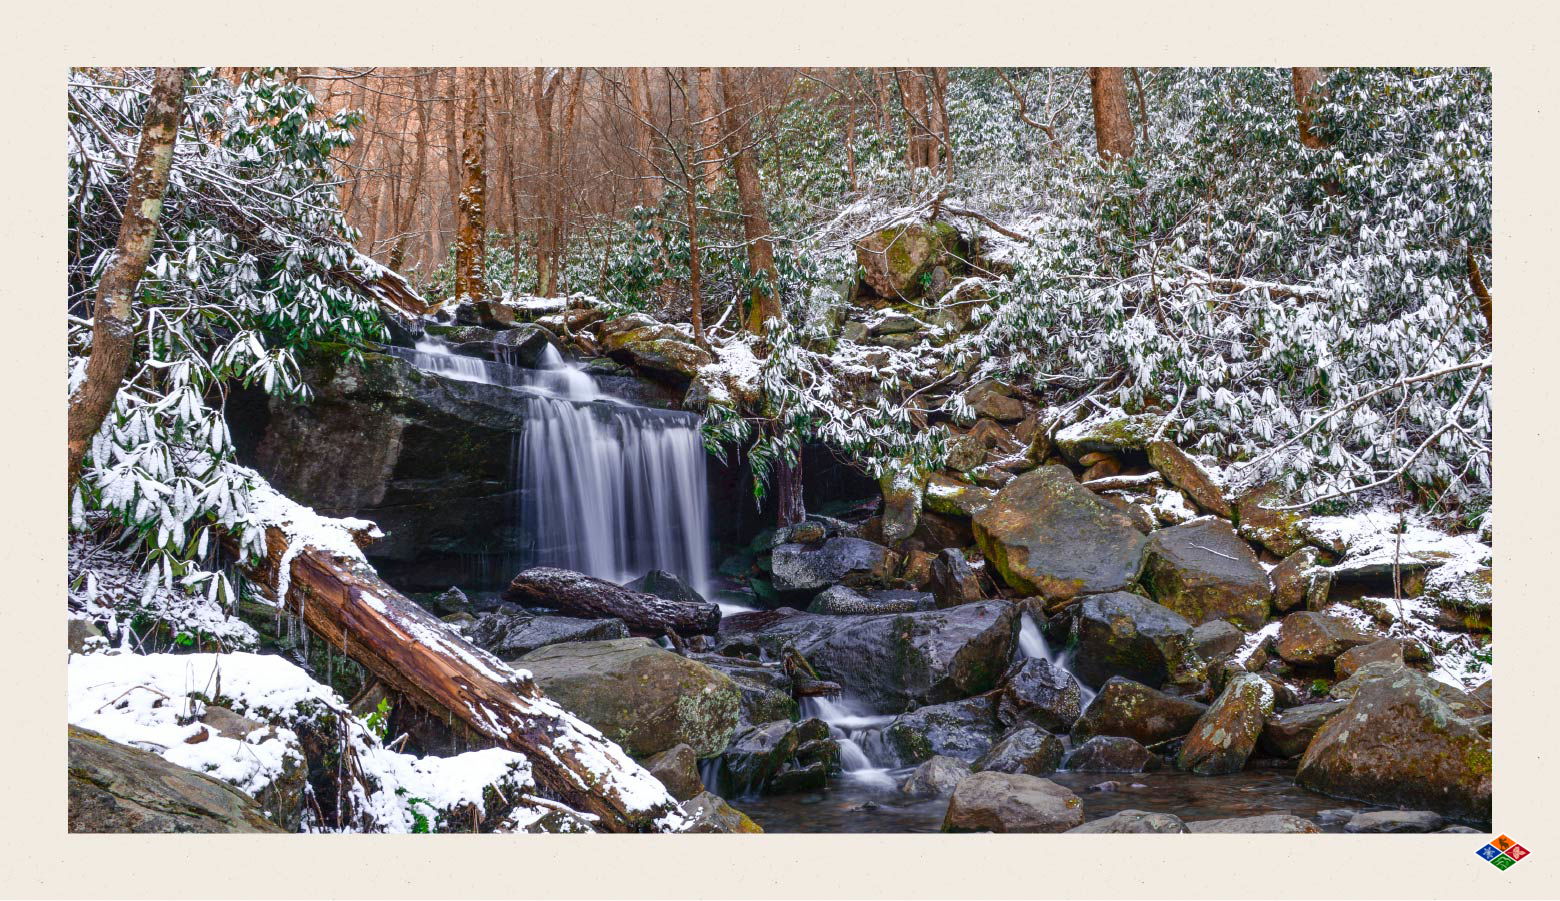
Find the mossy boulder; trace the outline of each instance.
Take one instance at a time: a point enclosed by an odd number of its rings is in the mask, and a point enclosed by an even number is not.
[[[924,475],[908,469],[900,469],[884,475],[879,481],[883,500],[881,519],[881,536],[884,543],[890,546],[896,546],[912,536],[918,527],[927,479]]]
[[[1083,802],[1069,790],[1047,779],[1029,775],[982,771],[958,783],[952,795],[942,828],[944,832],[1043,833],[1065,832],[1083,824]]]
[[[687,801],[705,791],[698,769],[698,757],[693,748],[686,744],[680,743],[667,750],[652,756],[641,762],[645,769],[666,787],[669,793],[679,801]]]
[[[735,833],[760,834],[764,831],[746,815],[731,806],[723,799],[707,791],[681,803],[682,809],[691,822],[686,832],[693,834],[722,834]]]
[[[1113,677],[1122,676],[1156,688],[1168,682],[1190,685],[1205,679],[1205,662],[1195,650],[1192,623],[1175,612],[1138,595],[1124,592],[1088,596],[1074,610],[1072,641],[1077,649],[1072,661],[1073,672],[1086,684],[1098,687]]]
[[[1156,602],[1184,616],[1196,626],[1216,619],[1231,622],[1249,631],[1262,627],[1269,613],[1272,588],[1268,575],[1249,545],[1238,536],[1229,522],[1212,517],[1204,517],[1151,534],[1147,546],[1142,576],[1143,585]]]
[[[1003,731],[995,718],[995,703],[988,697],[975,697],[963,700],[928,706],[896,717],[883,731],[884,744],[901,765],[914,765],[938,756],[952,757],[971,764],[986,754]]]
[[[1187,734],[1207,709],[1206,705],[1190,699],[1173,696],[1125,678],[1115,677],[1106,682],[1073,727],[1071,736],[1076,746],[1096,736],[1124,736],[1150,746]]]
[[[770,557],[771,572],[774,588],[781,593],[815,592],[836,583],[842,583],[857,588],[885,587],[891,573],[893,561],[890,552],[883,546],[861,538],[838,536],[827,540],[820,545],[787,543],[774,547]]]
[[[976,771],[989,772],[1020,773],[1037,776],[1047,775],[1056,771],[1060,765],[1064,752],[1063,744],[1060,738],[1037,726],[1024,725],[1010,731],[997,740],[989,750],[973,764]]]
[[[925,486],[924,503],[926,509],[942,514],[952,516],[973,517],[985,509],[996,495],[994,490],[978,486],[938,473],[933,473],[928,478]]]
[[[867,287],[878,297],[894,300],[912,300],[924,296],[932,281],[932,271],[941,266],[951,274],[961,273],[964,269],[961,239],[957,229],[946,222],[896,224],[856,242],[857,260]]]
[[[1143,455],[1159,428],[1163,418],[1154,414],[1141,414],[1131,415],[1118,412],[1100,414],[1058,430],[1053,437],[1055,448],[1070,461],[1076,463],[1089,453],[1103,453],[1118,457]]]
[[[1201,775],[1224,775],[1239,772],[1255,748],[1267,717],[1273,713],[1275,697],[1272,687],[1256,673],[1244,673],[1233,678],[1213,704],[1199,719],[1183,743],[1176,757],[1176,767]]]
[[[1064,762],[1065,769],[1078,772],[1134,773],[1146,771],[1154,763],[1154,755],[1139,742],[1131,738],[1120,736],[1095,736],[1082,743],[1067,755]]]
[[[1238,498],[1235,505],[1240,535],[1248,540],[1260,544],[1279,557],[1288,557],[1307,544],[1304,517],[1297,511],[1277,509],[1285,505],[1286,499],[1282,490],[1276,483],[1255,487]]]
[[[1234,516],[1234,507],[1225,496],[1223,490],[1200,463],[1172,442],[1161,439],[1148,442],[1146,449],[1149,465],[1160,472],[1169,483],[1179,489],[1204,511],[1229,519]]]
[[[1286,557],[1268,573],[1274,589],[1272,604],[1274,610],[1283,613],[1298,609],[1318,610],[1325,606],[1332,579],[1330,571],[1320,564],[1320,553],[1315,547],[1304,547]]]
[[[1275,647],[1278,654],[1286,662],[1302,666],[1331,668],[1335,659],[1349,650],[1376,642],[1381,636],[1367,634],[1348,620],[1310,611],[1298,611],[1287,616],[1282,620]]]

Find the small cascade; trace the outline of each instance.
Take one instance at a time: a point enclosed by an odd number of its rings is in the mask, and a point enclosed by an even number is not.
[[[387,348],[391,353],[404,359],[418,368],[459,380],[487,384],[495,383],[486,360],[453,353],[447,344],[437,339],[423,338],[416,342],[414,349],[395,347]]]
[[[1021,616],[1021,626],[1019,636],[1019,645],[1021,653],[1027,658],[1044,660],[1048,663],[1072,676],[1079,686],[1081,707],[1086,709],[1098,694],[1077,677],[1071,666],[1074,653],[1053,651],[1041,631],[1027,612]]]
[[[843,697],[837,700],[821,697],[803,699],[802,712],[804,717],[817,717],[829,726],[831,736],[839,745],[842,774],[846,778],[869,785],[892,787],[896,782],[890,774],[891,767],[880,764],[889,757],[884,750],[881,737],[881,730],[895,718],[890,715],[870,715],[860,713],[852,702]]]

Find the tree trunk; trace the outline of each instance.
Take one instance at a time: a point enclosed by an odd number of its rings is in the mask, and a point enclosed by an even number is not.
[[[455,292],[458,299],[480,300],[487,295],[484,282],[485,240],[485,128],[483,102],[483,81],[480,70],[465,72],[465,94],[462,122],[462,141],[461,156],[464,181],[459,200],[459,221]]]
[[[728,120],[726,130],[738,188],[750,274],[754,281],[746,323],[749,331],[760,336],[764,335],[766,321],[781,316],[777,274],[773,254],[771,231],[763,198],[748,120],[749,111],[744,86],[739,81],[738,69],[722,68],[721,82]]]
[[[449,242],[444,247],[446,253],[451,244],[457,243],[460,217],[459,200],[462,190],[462,174],[460,162],[460,143],[458,133],[460,114],[460,69],[451,67],[448,71],[448,80],[444,126],[446,151],[445,156],[445,167],[447,180],[450,216]],[[437,258],[439,266],[448,258],[442,252]]]
[[[718,189],[722,158],[720,113],[717,107],[713,69],[709,67],[696,68],[699,118],[699,126],[697,130],[704,187],[706,191],[712,194]]]
[[[1313,116],[1320,103],[1316,88],[1325,75],[1320,67],[1292,67],[1292,82],[1296,105],[1296,117],[1299,137],[1303,145],[1312,149],[1324,149],[1329,144],[1313,130]]]
[[[708,342],[704,333],[701,258],[698,227],[699,223],[698,184],[691,158],[685,170],[684,186],[689,258],[690,326],[697,346],[708,349]],[[702,129],[702,124],[696,129],[691,91],[684,91],[688,101],[688,142],[690,147],[700,140],[697,136]],[[704,105],[705,86],[701,84],[701,105]],[[707,180],[711,172],[707,167],[703,172]],[[700,70],[701,82],[708,70]]]
[[[414,99],[417,111],[418,124],[415,141],[415,159],[409,188],[396,225],[395,242],[389,258],[389,268],[400,273],[405,263],[414,221],[426,169],[429,125],[430,117],[428,107],[431,100],[424,96],[424,91],[416,89]],[[424,80],[420,78],[413,83],[420,88]]]
[[[565,614],[591,618],[619,618],[634,632],[658,636],[670,628],[682,635],[712,634],[718,629],[720,608],[712,602],[675,601],[627,589],[610,582],[568,570],[550,567],[530,567],[514,577],[505,593],[507,599],[526,604],[553,608]]]
[[[906,120],[906,160],[908,169],[936,168],[936,140],[931,127],[931,119],[923,73],[917,69],[896,69],[894,74],[900,89],[901,104]]]
[[[935,67],[931,69],[933,91],[930,104],[931,112],[931,130],[945,178],[953,175],[953,162],[950,119],[947,110],[947,97],[948,69],[944,67]]]
[[[109,413],[129,367],[134,340],[134,306],[138,285],[149,259],[168,182],[189,69],[181,67],[163,67],[156,70],[130,179],[114,255],[100,278],[93,309],[92,343],[84,380],[70,398],[68,408],[68,491],[75,488],[89,444]]]
[[[775,484],[777,503],[777,524],[782,527],[800,524],[805,518],[805,508],[803,500],[803,470],[799,454],[797,459],[794,463],[782,457],[776,459],[774,466]]]
[[[659,201],[661,194],[661,185],[655,173],[652,158],[654,134],[650,124],[653,109],[646,70],[640,66],[628,69],[628,85],[631,105],[635,119],[636,190],[635,195],[640,206],[653,206]]]
[[[1134,152],[1134,134],[1121,67],[1089,67],[1089,75],[1098,154],[1106,161],[1131,158]]]

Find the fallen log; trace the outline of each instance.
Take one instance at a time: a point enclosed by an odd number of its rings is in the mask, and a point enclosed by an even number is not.
[[[527,756],[539,793],[596,819],[597,828],[611,832],[675,831],[683,821],[679,808],[661,784],[635,763],[618,746],[547,698],[527,673],[517,671],[462,639],[448,626],[383,582],[351,544],[367,541],[367,533],[352,532],[354,522],[322,520],[307,509],[280,499],[292,521],[266,527],[265,557],[245,567],[247,575],[270,590],[317,635],[363,666],[389,689],[422,710],[464,730],[473,745],[503,747]],[[322,521],[340,529],[333,538],[312,539]]]
[[[793,684],[793,696],[797,698],[816,697],[834,697],[842,694],[842,688],[838,683],[830,681],[803,679],[794,679]]]
[[[657,638],[671,629],[681,635],[712,634],[717,631],[720,619],[719,606],[710,602],[676,601],[624,588],[614,583],[569,570],[550,567],[531,567],[516,575],[505,593],[507,599],[529,605],[545,606],[567,614],[588,618],[617,618],[622,620],[632,632]]]

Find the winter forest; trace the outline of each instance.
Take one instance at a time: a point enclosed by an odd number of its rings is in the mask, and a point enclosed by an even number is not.
[[[291,68],[71,68],[66,81],[69,827],[72,832],[506,833],[691,832],[1381,833],[1489,831],[1492,806],[1492,78],[1487,68],[421,68],[324,66]]]

